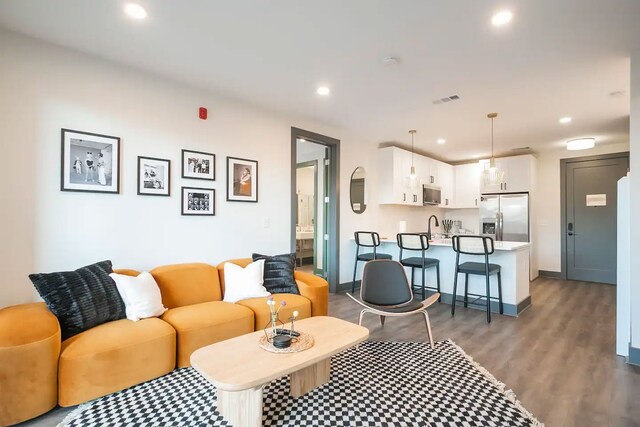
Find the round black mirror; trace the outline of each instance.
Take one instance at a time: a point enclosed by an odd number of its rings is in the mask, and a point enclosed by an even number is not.
[[[354,213],[361,214],[366,210],[365,197],[366,192],[365,177],[365,169],[362,167],[357,167],[352,174],[350,184],[350,197],[351,207]]]

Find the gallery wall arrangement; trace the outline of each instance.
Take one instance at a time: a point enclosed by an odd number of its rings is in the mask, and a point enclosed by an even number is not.
[[[120,137],[111,136],[62,128],[61,133],[61,191],[69,191],[120,194]],[[227,202],[258,202],[258,161],[227,156]],[[137,195],[171,197],[171,160],[145,156],[137,156]],[[188,179],[215,181],[216,171],[215,154],[193,150],[181,149],[181,178]],[[197,187],[181,186],[181,216],[215,216],[215,189]]]

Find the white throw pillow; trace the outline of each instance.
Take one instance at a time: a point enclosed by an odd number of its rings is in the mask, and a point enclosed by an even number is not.
[[[270,294],[263,285],[263,281],[264,260],[258,260],[248,265],[244,268],[232,263],[228,262],[224,265],[224,275],[225,291],[223,301],[234,303],[241,300],[252,298],[270,296]]]
[[[167,310],[163,305],[159,288],[155,280],[151,274],[147,272],[142,272],[136,277],[121,274],[113,273],[109,275],[115,282],[119,293],[125,303],[126,311],[126,315],[129,320],[136,321],[141,319],[160,316]]]

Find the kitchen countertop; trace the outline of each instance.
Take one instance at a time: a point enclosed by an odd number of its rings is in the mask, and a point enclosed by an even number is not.
[[[531,243],[525,242],[499,241],[494,241],[494,247],[496,251],[516,251],[524,249],[529,247]],[[429,242],[429,246],[440,247],[452,247],[452,239],[434,239]],[[395,238],[381,237],[380,239],[381,243],[386,244],[392,244],[397,245],[397,242]],[[353,238],[350,240],[354,240]]]

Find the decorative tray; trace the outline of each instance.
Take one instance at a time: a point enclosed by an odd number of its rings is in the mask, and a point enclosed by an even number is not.
[[[306,350],[310,348],[314,345],[314,339],[311,335],[301,331],[299,331],[300,336],[296,338],[294,337],[293,341],[290,347],[286,348],[278,348],[274,347],[272,343],[269,342],[267,338],[264,334],[260,337],[259,342],[259,346],[263,349],[270,352],[277,353],[293,353],[300,352]]]

